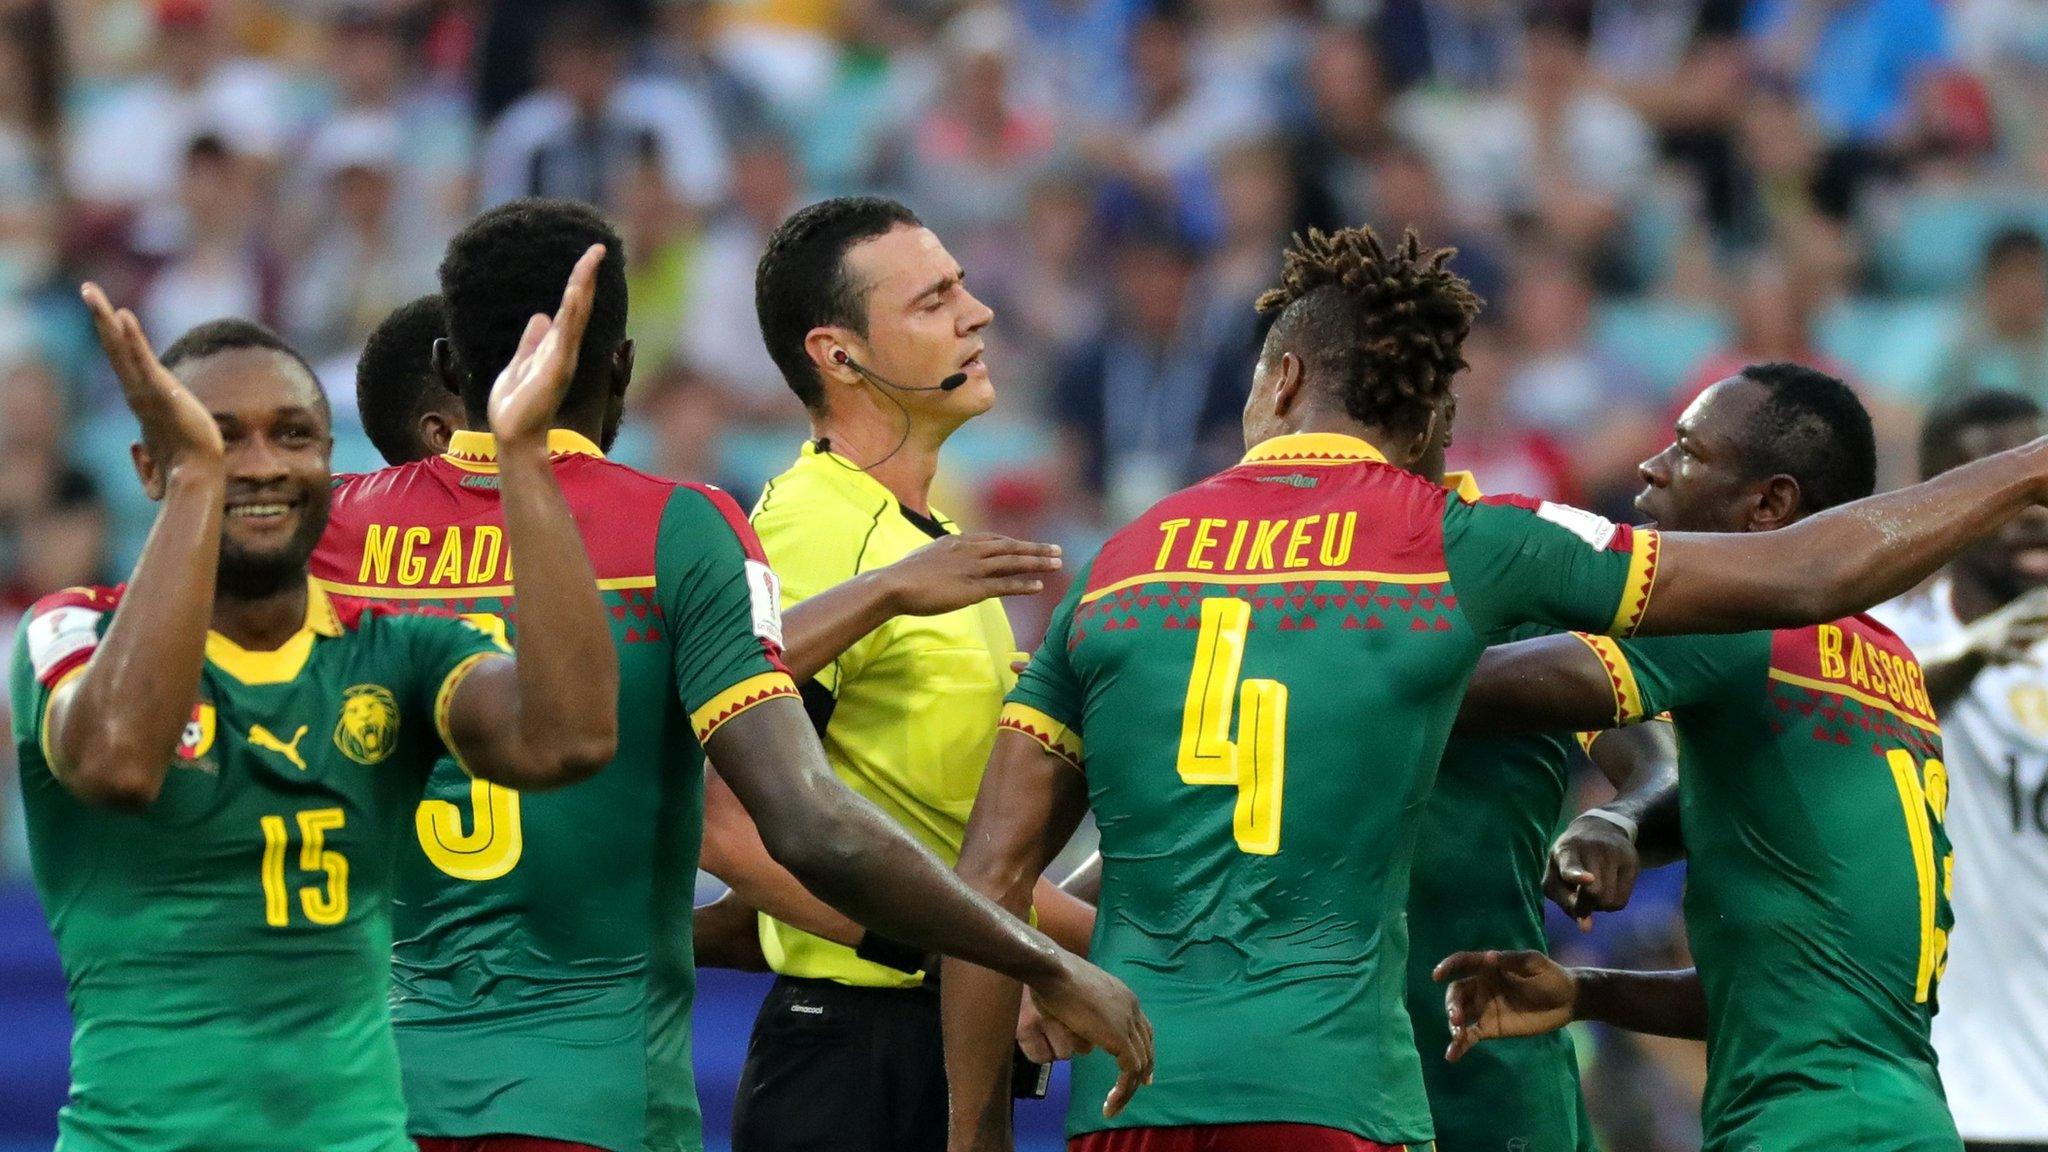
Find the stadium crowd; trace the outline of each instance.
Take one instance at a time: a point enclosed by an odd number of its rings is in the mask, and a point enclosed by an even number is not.
[[[874,189],[902,198],[943,234],[996,314],[988,349],[1001,404],[954,441],[936,499],[966,523],[1088,554],[1112,525],[1240,454],[1239,417],[1260,335],[1252,306],[1296,228],[1364,222],[1459,247],[1456,267],[1488,302],[1468,349],[1451,460],[1492,489],[1569,501],[1628,519],[1636,462],[1665,443],[1673,414],[1697,391],[1747,361],[1799,359],[1846,377],[1878,416],[1888,482],[1909,476],[1918,415],[1939,398],[1986,386],[2048,397],[2048,12],[2019,0],[1182,0],[661,0],[604,4],[429,0],[0,0],[0,640],[39,594],[127,571],[151,512],[127,472],[132,429],[74,288],[90,277],[136,308],[159,347],[200,320],[238,314],[272,324],[317,364],[338,412],[337,472],[379,464],[355,410],[352,374],[366,335],[390,310],[432,289],[442,244],[475,210],[527,194],[579,197],[603,207],[626,237],[639,376],[617,457],[660,474],[719,482],[748,502],[803,436],[803,413],[762,347],[752,274],[768,232],[794,208],[822,196]],[[1614,1148],[1697,1148],[1698,1047],[1613,1034],[1595,1044],[1587,1095]],[[1683,961],[1674,875],[1647,876],[1634,909],[1560,949],[1638,967]],[[1060,589],[1011,605],[1020,644],[1034,647]],[[0,874],[22,882],[19,824],[8,824]]]

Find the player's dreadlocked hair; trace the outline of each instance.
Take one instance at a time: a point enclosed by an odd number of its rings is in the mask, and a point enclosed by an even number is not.
[[[1268,339],[1269,350],[1296,352],[1314,375],[1336,382],[1349,415],[1364,423],[1408,431],[1421,426],[1464,365],[1460,348],[1482,303],[1465,280],[1447,267],[1455,249],[1425,249],[1413,229],[1389,252],[1369,226],[1328,233],[1313,229],[1297,237],[1284,255],[1281,284],[1259,296],[1256,306],[1261,315],[1279,313]]]

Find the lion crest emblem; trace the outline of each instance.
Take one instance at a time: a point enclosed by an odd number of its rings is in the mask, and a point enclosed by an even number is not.
[[[400,719],[395,696],[381,685],[359,684],[345,690],[340,716],[333,734],[333,742],[340,752],[350,760],[363,765],[374,765],[388,757],[396,748]]]

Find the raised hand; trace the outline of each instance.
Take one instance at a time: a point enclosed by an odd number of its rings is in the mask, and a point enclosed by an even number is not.
[[[1538,951],[1459,952],[1439,962],[1432,975],[1437,982],[1452,981],[1446,993],[1446,1007],[1452,1039],[1445,1058],[1453,1063],[1483,1040],[1549,1033],[1571,1022],[1577,999],[1576,983],[1569,971]]]
[[[602,244],[592,245],[575,264],[554,318],[536,313],[529,321],[514,356],[493,384],[487,410],[490,429],[501,445],[543,442],[576,372],[582,339],[594,302],[596,273],[606,251]]]
[[[993,533],[974,533],[937,539],[882,570],[889,582],[892,607],[897,615],[930,616],[958,610],[994,597],[1035,594],[1043,589],[1045,579],[1061,567],[1060,549],[1055,545],[1016,540]]]
[[[125,308],[116,311],[98,284],[87,282],[80,293],[90,312],[101,344],[122,388],[124,399],[142,427],[144,441],[158,457],[157,465],[167,472],[183,464],[219,465],[226,455],[223,437],[213,416],[158,359],[133,312]]]
[[[1062,966],[1056,978],[1029,987],[1043,1017],[1073,1037],[1073,1051],[1086,1052],[1100,1046],[1115,1057],[1121,1073],[1101,1108],[1104,1118],[1111,1118],[1120,1113],[1138,1088],[1151,1082],[1154,1067],[1153,1030],[1130,989],[1110,974],[1070,953],[1061,952]]]

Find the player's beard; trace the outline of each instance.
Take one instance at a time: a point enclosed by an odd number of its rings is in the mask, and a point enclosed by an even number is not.
[[[317,498],[309,500],[299,524],[283,546],[267,551],[247,550],[224,533],[217,571],[218,594],[232,599],[257,600],[282,592],[306,580],[309,561],[327,525],[329,506],[324,489]]]

